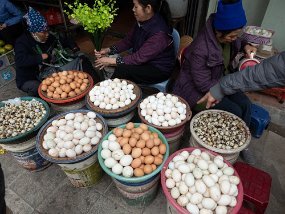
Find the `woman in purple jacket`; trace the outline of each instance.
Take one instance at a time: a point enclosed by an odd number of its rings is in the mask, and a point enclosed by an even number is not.
[[[229,1],[223,0],[218,3],[217,13],[211,15],[208,20],[205,27],[201,30],[193,42],[186,50],[185,57],[179,76],[174,85],[174,93],[186,99],[195,112],[196,102],[207,93],[211,87],[217,83],[222,76],[232,71],[231,63],[239,51],[244,51],[248,54],[253,51],[257,51],[255,48],[241,41],[238,36],[242,29],[246,24],[246,17],[242,5],[242,0]],[[224,99],[213,108],[224,110],[232,113],[242,118],[249,127],[250,121],[250,108],[251,104],[248,98],[242,93],[236,93],[236,94],[224,97]]]
[[[139,83],[149,84],[161,82],[169,78],[174,67],[175,61],[175,56],[173,43],[173,39],[171,35],[172,31],[169,6],[165,0],[133,0],[134,5],[133,10],[137,23],[124,39],[109,48],[105,48],[100,51],[95,51],[95,55],[97,59],[95,62],[96,67],[100,69],[109,66],[116,66],[112,78],[118,78],[127,79]],[[113,58],[105,56],[109,54],[112,55],[126,51],[132,49],[132,53],[124,57],[120,56]]]

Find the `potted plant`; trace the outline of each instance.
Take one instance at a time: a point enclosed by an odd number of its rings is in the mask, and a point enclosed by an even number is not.
[[[117,8],[115,6],[115,0],[107,0],[109,1],[101,0],[95,0],[92,8],[86,3],[80,3],[79,0],[74,0],[76,1],[72,4],[65,3],[70,10],[64,12],[73,19],[79,22],[83,26],[85,31],[86,31],[91,35],[91,39],[97,51],[101,50],[102,44],[106,30],[110,27],[111,23],[113,22],[116,15]]]

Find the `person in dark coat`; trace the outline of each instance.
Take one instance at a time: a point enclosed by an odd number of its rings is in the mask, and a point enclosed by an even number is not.
[[[57,46],[58,42],[64,47],[69,48],[74,53],[79,51],[79,49],[75,42],[69,39],[57,38],[50,33],[49,34],[47,23],[44,17],[37,11],[30,7],[28,13],[24,16],[27,21],[27,29],[17,40],[15,46],[15,54],[16,76],[16,83],[18,88],[23,91],[27,93],[31,96],[38,96],[38,87],[41,82],[39,79],[39,74],[43,67],[45,63],[50,63],[53,49]],[[92,66],[91,62],[85,56],[81,56],[83,70],[89,73],[93,77],[94,82],[98,82],[99,78]]]
[[[172,27],[170,23],[170,10],[167,2],[162,0],[133,0],[134,5],[133,10],[137,22],[135,25],[125,38],[109,48],[105,48],[100,51],[95,51],[95,55],[97,59],[95,62],[96,67],[100,69],[109,66],[116,66],[112,78],[116,78],[127,79],[139,83],[149,84],[161,82],[169,78],[174,68],[175,62],[175,55],[172,34]],[[119,56],[115,58],[106,57],[107,54],[116,54],[120,53],[132,49],[132,53],[126,56]]]
[[[1,166],[1,162],[0,165],[0,213],[5,214],[6,212],[5,194],[5,184],[3,171]]]
[[[231,65],[235,58],[238,52],[243,51],[248,55],[252,52],[256,52],[256,48],[249,45],[244,41],[240,40],[238,36],[241,32],[242,28],[246,25],[246,18],[244,10],[242,6],[242,0],[219,0],[216,14],[211,14],[204,28],[199,32],[197,36],[191,44],[186,50],[180,73],[174,84],[173,93],[180,96],[186,100],[194,111],[197,111],[205,109],[197,105],[197,101],[205,95],[213,85],[215,85],[223,75],[233,72],[233,68]],[[239,92],[232,95],[226,96],[216,105],[213,108],[227,111],[232,113],[243,119],[249,127],[251,118],[251,103],[247,96],[240,92]],[[247,162],[253,162],[251,159]]]
[[[14,45],[14,44],[16,40],[21,34],[23,30],[22,27],[22,12],[13,4],[10,1],[6,0],[0,0],[0,39],[4,40],[7,43]]]

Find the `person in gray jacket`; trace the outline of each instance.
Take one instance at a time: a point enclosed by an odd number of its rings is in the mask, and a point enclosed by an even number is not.
[[[274,87],[280,87],[285,86],[285,50],[279,54],[264,60],[259,64],[252,67],[248,67],[241,71],[229,74],[220,79],[220,80],[217,84],[210,88],[209,92],[197,102],[198,104],[202,103],[207,102],[206,107],[207,108],[213,107],[217,103],[226,95],[230,95],[240,91],[246,92],[247,91],[256,91]]]

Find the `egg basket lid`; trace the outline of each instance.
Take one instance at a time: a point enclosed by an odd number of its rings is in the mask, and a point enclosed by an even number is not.
[[[169,163],[173,160],[173,158],[182,152],[185,151],[191,152],[196,149],[200,149],[202,152],[206,152],[212,157],[219,155],[216,153],[203,148],[189,147],[177,151],[170,156],[164,164],[162,169],[161,172],[161,183],[163,191],[167,199],[171,204],[178,212],[179,213],[183,214],[187,214],[189,213],[185,208],[181,207],[171,195],[170,192],[166,186],[166,181],[165,172],[168,168]],[[235,207],[231,208],[228,207],[228,212],[226,213],[236,214],[238,213],[242,205],[243,201],[243,194],[244,194],[242,182],[240,180],[240,182],[237,186],[238,190],[238,194],[236,197],[237,203]],[[239,174],[237,172],[231,164],[225,159],[224,158],[224,162],[230,167],[234,169],[234,175],[240,178]]]
[[[138,114],[142,122],[146,124],[154,127],[159,130],[160,130],[164,133],[168,133],[180,128],[181,127],[187,122],[191,119],[192,113],[192,112],[189,105],[186,100],[185,100],[181,97],[174,94],[170,94],[173,96],[176,96],[180,102],[181,102],[186,105],[186,118],[180,123],[173,126],[164,127],[155,125],[151,123],[150,123],[141,115],[141,111],[140,104],[138,106]],[[153,96],[156,96],[158,94],[153,94]],[[164,95],[167,95],[167,93],[164,93]],[[142,101],[140,103],[144,101],[142,99]]]
[[[99,107],[94,105],[94,104],[90,99],[89,93],[87,94],[86,99],[87,106],[89,109],[94,111],[98,113],[104,117],[108,118],[117,117],[124,115],[125,115],[135,109],[140,100],[141,100],[142,94],[140,87],[138,85],[131,81],[123,79],[119,79],[121,80],[125,80],[128,84],[132,84],[134,87],[133,91],[136,96],[136,99],[131,102],[130,104],[125,106],[121,108],[116,109],[112,109],[108,110],[100,108]],[[99,85],[100,83],[100,82],[96,84],[95,83],[94,87]]]
[[[21,100],[26,101],[30,101],[34,99],[35,100],[41,103],[44,107],[46,111],[46,113],[36,126],[34,127],[30,130],[24,133],[18,135],[14,137],[0,139],[0,143],[3,144],[7,144],[11,143],[15,144],[23,142],[23,140],[28,139],[29,139],[29,136],[39,129],[47,120],[50,114],[50,109],[47,103],[43,100],[39,98],[35,97],[20,97]],[[0,107],[4,107],[5,105],[5,103],[1,102],[0,103]]]
[[[45,135],[47,130],[52,124],[53,120],[63,119],[67,114],[72,113],[81,113],[86,114],[91,111],[89,110],[74,110],[66,112],[65,112],[55,116],[45,123],[42,127],[38,133],[36,137],[36,147],[40,155],[45,159],[53,163],[62,164],[67,164],[76,163],[84,160],[88,158],[96,153],[98,149],[98,146],[101,141],[96,145],[92,147],[91,151],[87,152],[83,152],[83,153],[73,158],[65,157],[64,158],[58,157],[53,157],[48,154],[48,150],[44,149],[42,144],[43,142],[44,135]],[[97,114],[96,115],[96,119],[95,117],[96,122],[100,122],[103,126],[102,130],[100,132],[104,137],[108,131],[108,128],[106,123],[104,119],[101,115]]]
[[[79,72],[87,74],[87,79],[88,77],[89,82],[86,89],[81,93],[73,97],[62,99],[56,99],[47,97],[47,93],[42,91],[41,89],[42,85],[42,82],[39,86],[38,89],[38,93],[41,98],[46,101],[51,103],[60,104],[73,102],[82,98],[90,91],[93,86],[93,80],[91,76],[88,73],[80,71]],[[47,78],[49,78],[48,76]]]
[[[190,131],[193,138],[197,140],[198,143],[209,150],[213,151],[217,153],[224,154],[231,154],[239,152],[246,148],[249,144],[251,139],[251,134],[249,129],[246,124],[242,119],[231,113],[226,111],[220,110],[207,110],[200,112],[193,117],[190,123]],[[230,150],[225,149],[221,149],[214,147],[211,146],[203,142],[202,139],[200,139],[194,130],[194,121],[201,115],[206,113],[215,113],[219,114],[222,113],[227,114],[232,117],[238,120],[243,124],[243,128],[245,133],[246,139],[245,143],[241,146],[235,149],[228,149]]]
[[[149,180],[158,174],[161,170],[163,166],[169,155],[169,146],[167,141],[163,134],[160,131],[153,127],[149,126],[148,125],[148,129],[152,132],[153,132],[157,133],[162,143],[166,145],[166,153],[164,154],[163,161],[152,173],[139,177],[132,177],[128,178],[121,175],[118,175],[112,172],[112,170],[105,166],[104,160],[101,155],[101,151],[103,150],[102,145],[102,143],[99,144],[98,151],[98,158],[100,165],[105,172],[113,178],[114,178],[120,181],[120,182],[133,183],[138,183],[143,182]],[[104,136],[104,137],[101,142],[108,139],[109,135],[113,134],[113,130]],[[134,123],[135,128],[136,127],[140,127],[138,126],[142,123]],[[122,125],[117,127],[121,128],[125,128],[127,126],[125,125]]]

